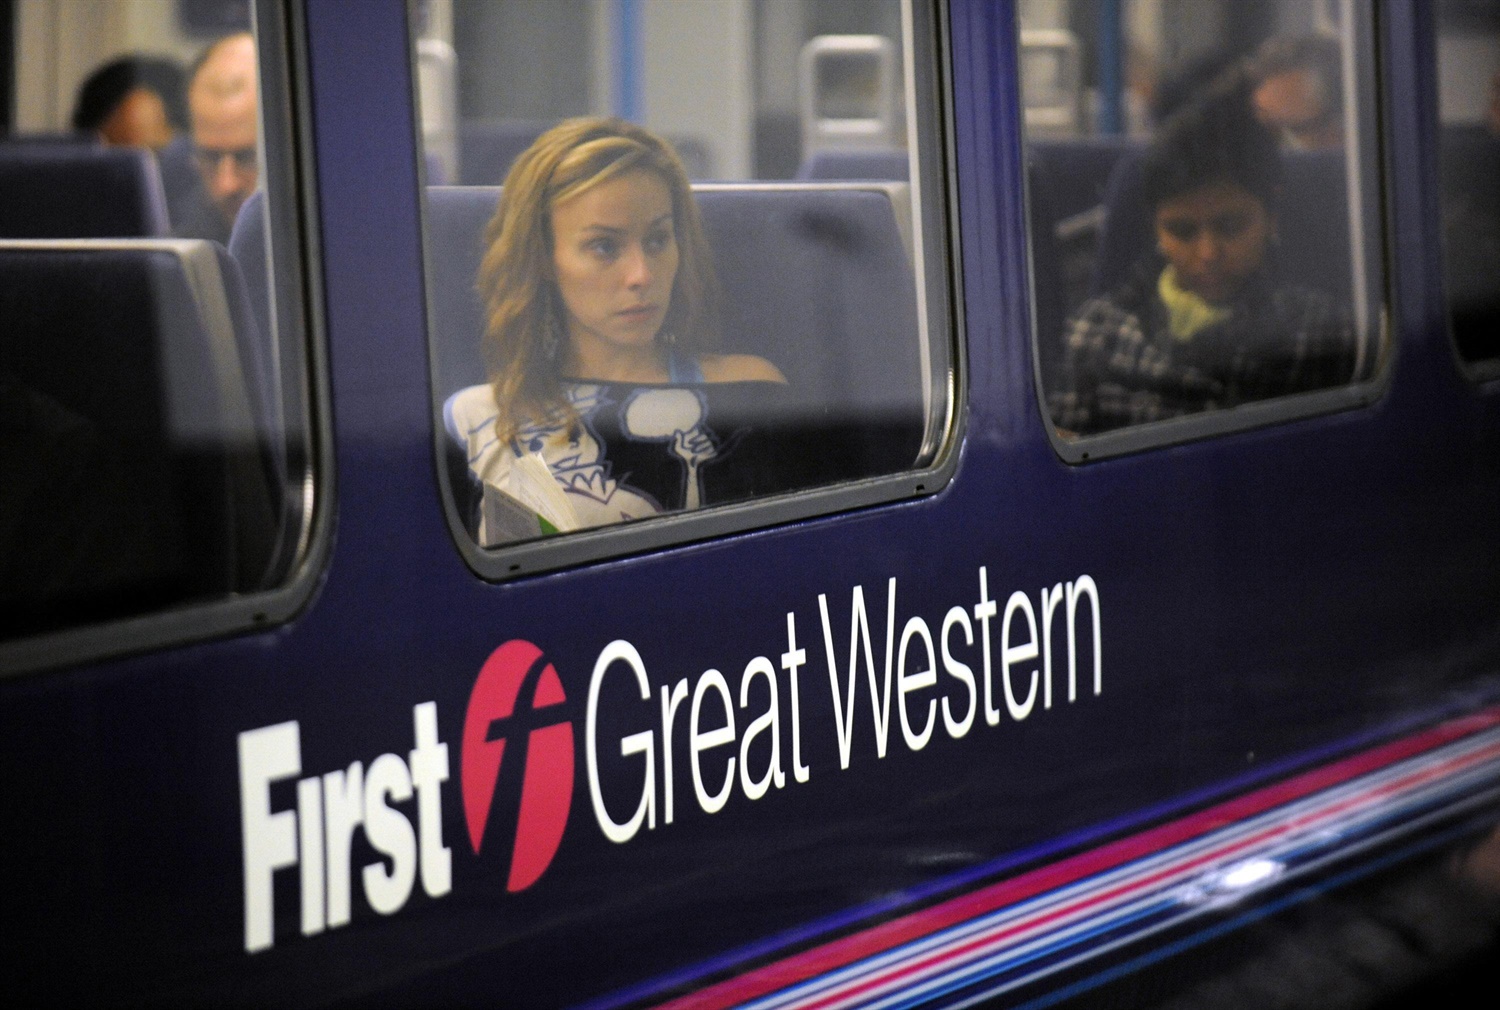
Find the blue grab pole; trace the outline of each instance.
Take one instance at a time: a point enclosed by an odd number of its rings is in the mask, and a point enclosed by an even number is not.
[[[640,27],[641,13],[640,0],[615,0],[615,46],[613,63],[614,73],[614,111],[618,117],[631,121],[640,121],[643,112],[641,90],[641,34]]]
[[[1098,38],[1099,92],[1098,129],[1101,134],[1114,135],[1122,133],[1124,128],[1122,103],[1123,81],[1123,29],[1121,13],[1122,0],[1100,0],[1099,9]]]

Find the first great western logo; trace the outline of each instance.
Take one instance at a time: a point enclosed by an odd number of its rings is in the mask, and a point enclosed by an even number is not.
[[[309,936],[349,923],[356,880],[350,852],[359,830],[380,858],[357,871],[367,903],[376,913],[391,914],[406,906],[419,874],[426,895],[438,899],[452,890],[451,851],[443,840],[441,785],[449,780],[449,747],[438,739],[436,702],[413,707],[414,747],[405,758],[396,752],[296,781],[296,808],[272,811],[271,785],[302,774],[301,728],[295,720],[246,732],[238,737],[244,869],[245,950],[255,953],[274,943],[274,873],[299,866],[301,934]],[[492,652],[475,681],[466,712],[461,751],[461,790],[470,846],[477,857],[503,850],[509,861],[506,891],[518,892],[532,886],[548,868],[566,830],[574,786],[574,734],[565,709],[566,697],[557,671],[534,643],[513,639]],[[417,828],[401,809],[415,799]]]
[[[580,759],[593,826],[611,844],[631,843],[685,819],[717,814],[731,804],[753,803],[831,772],[867,774],[898,745],[914,756],[942,737],[958,743],[978,728],[1022,721],[1104,688],[1100,588],[1091,576],[991,597],[986,567],[978,568],[976,594],[935,614],[902,614],[896,578],[888,578],[883,601],[867,603],[863,586],[852,587],[847,609],[820,593],[809,612],[785,611],[784,630],[747,661],[682,677],[659,677],[634,643],[619,637],[600,647],[578,698],[570,704],[561,673],[535,643],[510,639],[489,654],[470,689],[463,725],[458,774],[466,838],[478,864],[505,872],[504,894],[524,891],[542,882],[570,831]],[[405,906],[419,882],[428,898],[441,898],[453,889],[452,854],[445,840],[444,797],[450,774],[449,747],[439,739],[437,704],[429,700],[412,708],[412,748],[303,778],[300,723],[289,721],[241,733],[238,738],[246,951],[266,950],[276,940],[273,877],[297,873],[301,933],[309,936],[350,923],[353,895],[361,891],[371,912],[389,916]]]

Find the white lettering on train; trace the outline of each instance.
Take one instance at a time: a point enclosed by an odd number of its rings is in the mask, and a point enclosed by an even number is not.
[[[419,875],[426,895],[437,898],[451,891],[451,850],[442,844],[441,784],[449,778],[448,746],[438,740],[436,704],[430,701],[413,707],[414,747],[406,760],[394,753],[381,754],[366,769],[362,762],[296,782],[296,810],[271,810],[271,784],[302,774],[299,723],[292,721],[240,733],[238,740],[244,874],[245,950],[254,952],[274,946],[273,878],[276,871],[300,864],[301,932],[310,936],[350,921],[352,876],[350,856],[357,828],[382,858],[361,868],[364,898],[377,913],[389,915],[404,907]],[[416,796],[417,829],[400,808]]]
[[[908,616],[897,639],[898,579],[888,578],[882,653],[877,661],[863,586],[851,587],[847,665],[839,668],[834,619],[827,593],[818,596],[834,735],[841,771],[850,767],[856,730],[861,664],[868,693],[875,758],[885,759],[889,746],[893,687],[902,740],[909,752],[920,752],[930,744],[939,723],[952,740],[968,735],[980,708],[980,680],[986,724],[998,726],[1003,712],[1017,723],[1053,706],[1054,626],[1061,610],[1067,651],[1067,700],[1077,701],[1080,605],[1088,603],[1094,695],[1103,691],[1100,593],[1089,575],[1040,589],[1037,605],[1024,591],[1011,592],[1002,609],[990,595],[987,568],[979,567],[977,603],[948,609],[936,637],[924,616]],[[739,710],[751,708],[751,681],[764,678],[769,688],[769,706],[757,712],[738,737],[732,684],[719,669],[706,669],[690,686],[688,677],[660,687],[659,726],[625,735],[618,744],[621,757],[640,756],[640,786],[619,799],[635,813],[618,823],[607,810],[600,772],[599,703],[605,676],[633,675],[637,697],[650,703],[653,685],[640,651],[624,638],[612,641],[599,653],[591,676],[585,720],[586,771],[595,818],[607,839],[622,844],[657,826],[658,797],[664,826],[672,824],[677,815],[673,751],[674,733],[685,733],[694,797],[704,814],[717,814],[729,803],[737,780],[745,799],[755,801],[786,785],[780,700],[783,689],[788,697],[791,764],[795,782],[808,782],[812,769],[803,761],[802,690],[798,672],[807,664],[807,650],[798,646],[796,612],[786,613],[787,651],[780,654],[780,669],[788,675],[783,688],[771,658],[758,654],[747,663],[739,679]],[[751,769],[751,745],[763,735],[771,746],[765,766]],[[705,766],[709,753],[736,743],[741,745],[712,766],[723,769],[710,781]],[[686,731],[678,730],[680,708],[691,696]],[[990,621],[1000,616],[998,647],[992,649]],[[950,691],[939,696],[939,654]]]

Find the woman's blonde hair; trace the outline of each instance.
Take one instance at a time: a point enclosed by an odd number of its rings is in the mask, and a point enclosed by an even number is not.
[[[483,350],[499,413],[496,432],[504,443],[527,421],[565,420],[571,429],[578,417],[562,390],[560,368],[568,341],[563,304],[553,276],[552,211],[558,204],[625,173],[644,170],[656,173],[670,191],[679,264],[659,339],[670,339],[686,355],[710,347],[716,336],[717,285],[709,249],[685,171],[671,145],[644,128],[615,118],[589,117],[566,120],[544,133],[519,157],[506,177],[497,210],[487,227],[478,284],[487,311]]]

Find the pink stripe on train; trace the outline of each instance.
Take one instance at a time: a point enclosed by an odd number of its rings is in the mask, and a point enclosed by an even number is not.
[[[1499,725],[1500,707],[1494,707],[1345,758],[1173,821],[829,942],[661,1004],[662,1010],[714,1010],[742,1005],[1024,901],[1202,837],[1288,803],[1314,795]],[[998,944],[1024,930],[1033,930],[1072,913],[1082,912],[1171,875],[1179,875],[1257,845],[1306,821],[1306,816],[1203,854],[1185,863],[1031,919],[914,963],[896,962],[876,977],[828,994],[807,1006],[822,1007],[915,975],[930,975],[934,965],[969,959],[979,947]],[[1320,819],[1451,773],[1453,762],[1434,769],[1423,769],[1406,778],[1339,801],[1309,816]]]

